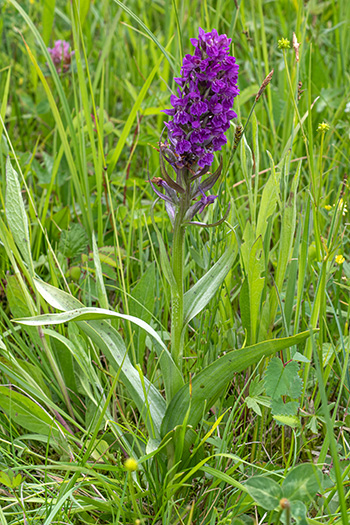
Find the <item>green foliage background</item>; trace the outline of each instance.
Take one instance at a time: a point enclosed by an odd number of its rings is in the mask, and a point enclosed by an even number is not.
[[[349,288],[348,181],[350,121],[349,43],[350,5],[346,0],[333,1],[299,0],[175,1],[46,0],[30,1],[0,0],[0,202],[1,349],[0,354],[0,523],[180,523],[227,524],[288,521],[287,511],[278,508],[281,496],[290,498],[292,518],[298,523],[348,523],[349,478]],[[164,378],[155,341],[138,326],[119,319],[104,322],[113,329],[116,348],[123,348],[137,375],[128,377],[128,363],[106,353],[73,322],[53,329],[16,325],[12,319],[55,312],[36,290],[34,276],[67,293],[87,307],[99,307],[137,317],[149,324],[168,346],[170,295],[160,241],[151,219],[153,196],[147,176],[159,176],[158,144],[169,99],[185,53],[190,53],[199,26],[209,31],[213,28],[232,37],[232,50],[240,66],[239,77],[240,96],[236,100],[237,123],[244,126],[262,81],[273,68],[273,80],[258,102],[241,144],[232,158],[235,125],[228,131],[228,146],[223,153],[224,174],[214,190],[220,196],[203,217],[208,224],[219,220],[231,202],[231,211],[224,224],[215,229],[187,229],[185,281],[186,290],[207,273],[232,241],[236,256],[218,294],[192,318],[185,339],[184,376],[201,390],[195,379],[205,367],[219,362],[231,350],[314,330],[313,336],[228,378],[225,392],[200,414],[198,427],[187,429],[185,414],[179,409],[179,423],[162,442],[153,438],[151,424],[129,392],[136,380],[153,383],[153,405],[144,409],[154,415],[164,403]],[[57,74],[46,49],[57,39],[68,40],[75,53],[69,73]],[[152,210],[167,252],[171,253],[172,231],[162,204]],[[126,455],[138,458],[138,471],[130,472],[123,467]],[[277,45],[281,37],[289,38],[292,48],[283,52]],[[291,43],[294,31],[300,45],[298,63]],[[316,131],[321,122],[329,123],[328,132]],[[17,174],[6,169],[7,156]]]

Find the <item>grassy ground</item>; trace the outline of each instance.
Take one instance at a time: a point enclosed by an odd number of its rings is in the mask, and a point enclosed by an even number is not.
[[[201,524],[284,523],[348,523],[350,455],[349,372],[349,286],[348,181],[350,122],[349,42],[350,2],[305,0],[221,0],[209,2],[49,0],[20,2],[0,0],[0,196],[1,200],[0,233],[1,322],[0,357],[0,523]],[[213,190],[220,196],[201,218],[214,224],[232,204],[225,222],[216,228],[186,228],[184,283],[186,291],[203,277],[220,275],[214,264],[222,255],[230,260],[228,272],[217,278],[219,290],[198,301],[191,296],[198,310],[186,327],[180,381],[186,406],[172,400],[178,372],[165,357],[170,346],[171,288],[167,280],[166,253],[171,254],[173,232],[163,205],[155,201],[147,176],[160,176],[158,144],[169,99],[185,53],[193,52],[189,39],[197,36],[199,27],[232,36],[232,51],[238,62],[240,95],[234,103],[238,118],[228,132],[229,145],[223,152],[223,174]],[[83,307],[97,307],[141,319],[148,327],[117,317],[74,322],[45,327],[15,324],[14,319]],[[75,53],[67,72],[56,72],[46,49],[59,39],[67,40]],[[273,68],[273,79],[255,107],[238,148],[232,157],[236,125],[245,125],[262,81]],[[244,348],[235,365],[230,369],[230,350]],[[299,62],[292,44],[293,31],[299,43]],[[290,49],[277,45],[281,38],[290,39]],[[37,277],[54,288],[38,284]],[[199,406],[197,420],[191,413]]]

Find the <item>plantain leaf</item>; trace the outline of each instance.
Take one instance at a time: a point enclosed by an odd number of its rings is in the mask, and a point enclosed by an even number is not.
[[[190,396],[190,389],[189,384],[184,385],[176,394],[167,408],[163,421],[160,435],[164,436],[176,426],[181,424],[191,402],[190,413],[188,419],[187,424],[195,428],[199,422],[206,407],[209,409],[216,401],[234,374],[243,370],[259,361],[263,358],[289,347],[304,342],[310,335],[310,330],[291,337],[265,341],[251,346],[229,352],[225,355],[212,363],[196,375],[192,380],[192,396]]]
[[[185,293],[184,298],[184,323],[185,325],[200,312],[201,312],[213,297],[220,287],[233,264],[237,253],[235,244],[232,241],[224,253],[214,265],[192,288]]]
[[[34,272],[32,258],[30,248],[30,243],[28,221],[26,212],[16,171],[12,167],[11,162],[8,156],[6,163],[6,187],[5,204],[7,221],[14,240],[20,252],[32,275]]]

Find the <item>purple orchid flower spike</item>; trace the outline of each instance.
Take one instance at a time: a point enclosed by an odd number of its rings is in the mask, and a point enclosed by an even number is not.
[[[152,186],[158,197],[165,201],[169,215],[173,222],[177,213],[181,213],[182,219],[187,223],[216,200],[217,196],[206,196],[207,192],[212,188],[219,178],[222,170],[222,159],[218,169],[202,180],[213,162],[215,152],[220,151],[227,141],[225,133],[230,126],[230,121],[237,116],[232,107],[235,97],[240,93],[237,86],[238,68],[234,57],[229,55],[231,40],[225,35],[219,35],[215,29],[207,33],[200,27],[198,38],[190,40],[195,49],[193,55],[188,54],[184,57],[180,77],[174,79],[178,85],[177,94],[170,95],[171,108],[163,111],[172,118],[165,124],[167,131],[167,139],[162,143],[163,131],[159,145],[160,153],[161,182],[156,183],[156,189],[153,178]],[[170,167],[170,172],[166,168],[166,162]],[[201,198],[193,203],[197,197]]]
[[[173,227],[171,262],[167,259],[166,249],[157,225],[153,223],[160,245],[162,264],[171,289],[171,351],[174,361],[181,367],[184,345],[184,265],[185,231],[188,224],[205,227],[218,225],[225,220],[229,212],[229,206],[222,218],[213,225],[194,220],[196,215],[203,213],[205,209],[218,199],[218,195],[206,195],[219,179],[222,169],[222,159],[218,168],[210,174],[209,170],[214,160],[215,152],[220,151],[227,141],[224,133],[230,128],[230,121],[238,115],[232,110],[234,99],[240,92],[237,86],[238,68],[235,58],[229,55],[229,48],[231,41],[226,35],[219,35],[215,29],[208,33],[200,28],[198,38],[190,40],[195,49],[193,54],[187,54],[183,60],[180,77],[176,78],[177,92],[170,97],[171,108],[163,111],[171,118],[164,124],[168,134],[163,141],[164,129],[159,141],[160,171],[161,177],[149,180],[159,199],[163,200]]]

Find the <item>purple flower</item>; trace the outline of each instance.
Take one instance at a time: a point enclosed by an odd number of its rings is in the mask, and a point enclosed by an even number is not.
[[[66,41],[62,40],[58,40],[54,42],[54,48],[48,48],[48,51],[58,73],[66,72],[69,69],[74,51],[70,53],[70,44]]]
[[[178,166],[186,167],[192,170],[211,165],[214,159],[213,152],[219,150],[227,142],[222,133],[227,131],[230,125],[230,120],[238,116],[232,109],[234,98],[240,93],[237,86],[238,68],[234,57],[229,55],[229,48],[231,41],[226,35],[219,35],[215,29],[208,33],[200,28],[198,39],[190,39],[195,49],[193,55],[188,54],[184,56],[181,72],[181,77],[174,79],[179,86],[177,90],[178,96],[172,95],[170,99],[172,109],[164,110],[172,119],[166,125],[168,129],[168,145],[178,156]],[[202,147],[199,155],[198,146]]]
[[[180,77],[174,79],[178,86],[176,95],[171,95],[170,100],[172,108],[163,111],[171,118],[165,124],[169,136],[165,142],[160,141],[160,165],[162,178],[155,178],[150,181],[155,192],[165,203],[166,209],[173,224],[178,213],[186,223],[204,225],[201,223],[191,222],[195,215],[202,212],[208,206],[214,202],[217,196],[205,195],[218,180],[222,170],[222,159],[217,170],[203,179],[214,159],[214,152],[220,150],[227,140],[224,134],[230,126],[230,120],[238,116],[232,109],[234,98],[240,93],[237,86],[238,68],[234,57],[229,55],[229,48],[231,41],[226,35],[219,35],[215,29],[206,34],[200,27],[198,39],[190,39],[195,49],[193,55],[188,54],[184,57]],[[171,173],[175,171],[176,177],[172,178],[167,171],[164,160],[171,166]]]

